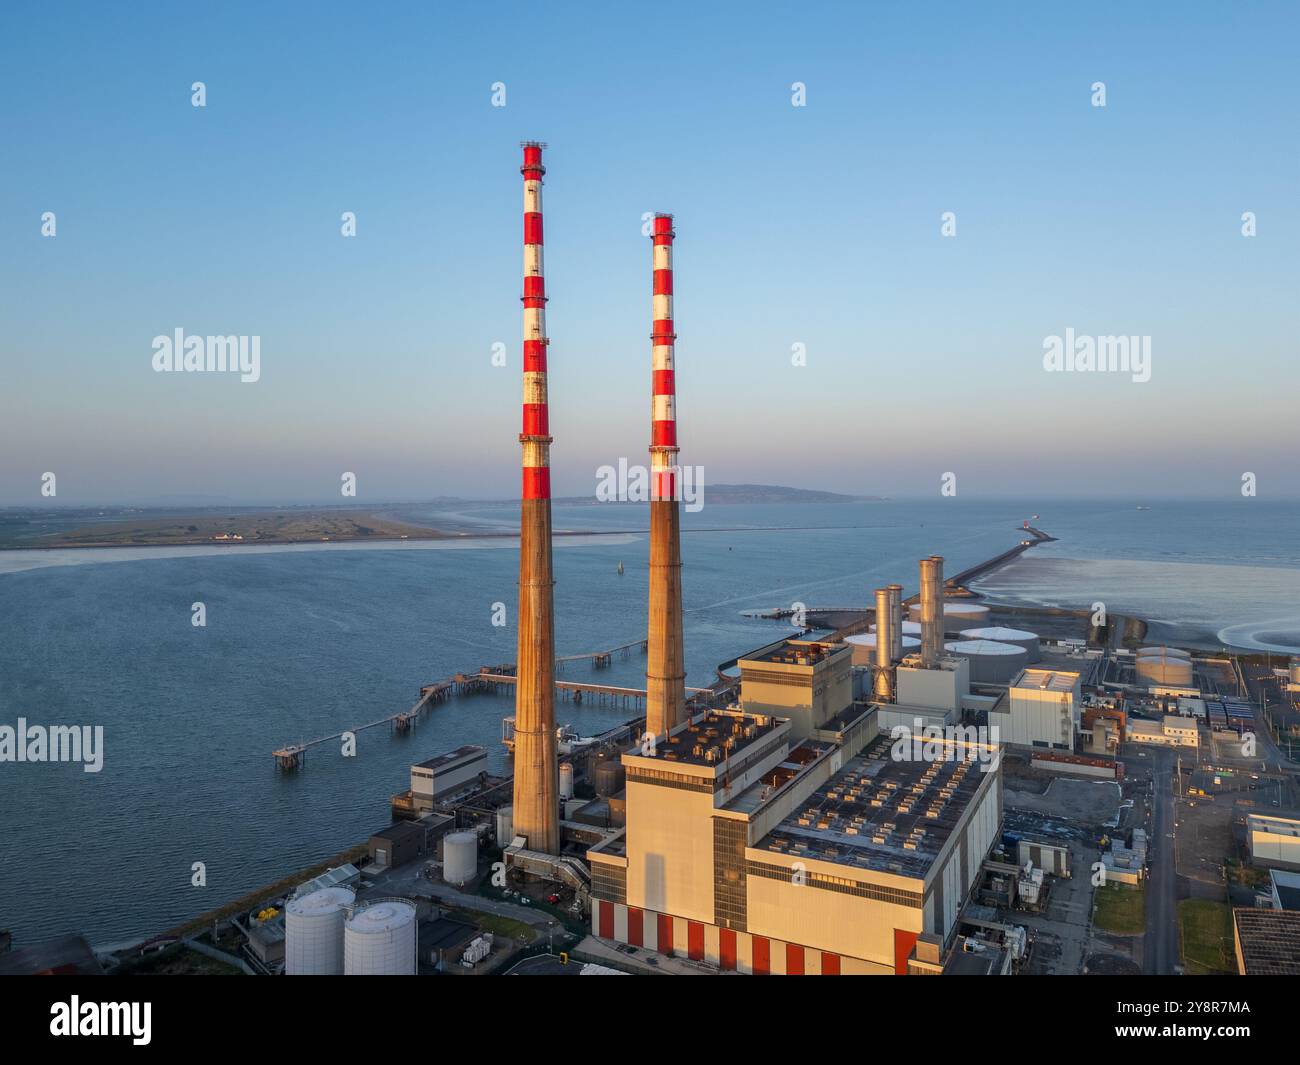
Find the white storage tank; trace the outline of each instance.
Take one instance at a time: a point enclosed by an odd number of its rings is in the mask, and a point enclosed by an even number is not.
[[[348,910],[355,902],[355,892],[344,887],[328,887],[290,900],[285,907],[285,971],[287,975],[339,975],[344,971],[344,924]]]
[[[1193,681],[1193,668],[1190,660],[1171,655],[1162,654],[1141,656],[1137,657],[1135,666],[1138,679],[1150,685],[1190,687]]]
[[[574,797],[574,769],[572,763],[566,762],[559,765],[559,793],[561,799],[568,799]]]
[[[874,666],[876,662],[876,633],[851,635],[845,638],[845,642],[852,648],[852,664],[859,666]],[[902,653],[906,655],[920,649],[921,641],[913,637],[902,636]]]
[[[1289,682],[1293,685],[1300,685],[1300,657],[1291,658],[1289,669]]]
[[[473,879],[477,871],[477,834],[471,831],[448,834],[443,841],[443,876],[447,883],[460,886]]]
[[[507,805],[497,809],[495,819],[496,838],[498,845],[504,848],[510,845],[513,835],[513,806]]]
[[[920,637],[922,632],[922,625],[916,621],[904,620],[902,623],[902,632],[904,636],[909,636]],[[869,632],[874,634],[877,630],[877,625],[873,622],[869,627]]]
[[[1190,660],[1191,656],[1189,652],[1177,648],[1162,646],[1141,647],[1136,653],[1138,657],[1162,656],[1179,658]]]
[[[414,904],[403,900],[388,899],[379,901],[355,910],[344,925],[344,960],[343,971],[345,975],[414,975],[416,971],[417,910]]]
[[[959,600],[945,600],[943,626],[945,634],[955,634],[966,628],[983,626],[989,623],[989,608],[978,603]],[[914,621],[921,621],[921,604],[917,602],[909,605],[909,617]]]
[[[944,644],[948,653],[966,658],[970,667],[969,679],[973,683],[1008,684],[1027,664],[1028,652],[1018,645],[986,640],[962,640]]]
[[[1039,635],[1030,631],[1000,626],[986,626],[963,630],[960,634],[963,639],[974,640],[986,640],[1020,646],[1026,650],[1028,663],[1037,662],[1041,658]]]

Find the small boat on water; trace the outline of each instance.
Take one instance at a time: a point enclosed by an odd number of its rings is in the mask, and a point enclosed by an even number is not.
[[[617,566],[617,574],[621,576],[624,574],[624,565],[622,561],[620,561]]]

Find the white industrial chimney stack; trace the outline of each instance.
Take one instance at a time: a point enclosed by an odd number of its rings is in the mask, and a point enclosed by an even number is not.
[[[894,620],[892,610],[892,596],[889,588],[880,588],[875,590],[876,639],[875,646],[876,670],[874,689],[876,699],[887,702],[892,701],[894,697],[894,676],[892,656]]]
[[[943,557],[935,555],[919,561],[922,639],[922,661],[926,668],[936,668],[944,650],[944,634]]]

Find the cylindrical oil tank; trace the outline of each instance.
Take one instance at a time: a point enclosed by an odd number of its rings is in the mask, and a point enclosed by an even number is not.
[[[902,622],[902,634],[905,636],[912,636],[919,639],[922,629],[921,624],[916,621],[906,620]],[[869,626],[869,632],[874,633],[878,630],[875,622]]]
[[[1291,684],[1300,685],[1300,657],[1296,657],[1291,660],[1289,668],[1289,679]]]
[[[513,805],[507,805],[497,809],[495,817],[496,838],[499,846],[503,848],[509,846],[513,837]]]
[[[559,765],[559,794],[561,799],[568,799],[574,797],[574,769],[572,763],[564,762]]]
[[[1190,687],[1193,680],[1193,670],[1191,660],[1168,655],[1147,655],[1138,657],[1136,661],[1136,671],[1138,679],[1150,685]]]
[[[955,634],[966,628],[988,625],[989,617],[989,608],[979,603],[956,600],[945,600],[943,624],[945,634]],[[909,604],[909,617],[915,621],[921,621],[921,603]]]
[[[1174,658],[1191,659],[1190,653],[1178,648],[1160,646],[1141,647],[1136,653],[1138,657],[1164,656]]]
[[[607,759],[598,763],[594,775],[594,785],[597,796],[601,798],[607,798],[619,792],[624,786],[624,771],[621,761],[614,759]]]
[[[344,925],[344,975],[414,975],[416,971],[417,910],[412,903],[402,900],[381,900],[353,911]]]
[[[448,834],[443,840],[443,877],[448,884],[462,885],[473,879],[477,871],[477,834],[471,831]],[[509,845],[507,840],[504,845]]]
[[[860,666],[872,666],[876,665],[875,652],[877,638],[875,633],[846,636],[845,641],[852,649],[852,664]],[[914,637],[902,636],[902,654],[906,655],[919,650],[921,641]]]
[[[1040,660],[1040,639],[1038,634],[1029,631],[999,626],[986,626],[963,630],[960,634],[964,640],[986,640],[1020,646],[1026,650],[1028,663]]]
[[[355,901],[354,891],[341,887],[327,887],[289,901],[285,908],[285,971],[287,975],[340,975],[344,967],[344,924],[348,909]]]
[[[970,665],[970,679],[971,683],[1008,684],[1027,664],[1028,654],[1025,648],[1018,645],[986,640],[962,640],[945,644],[948,653],[966,658]]]

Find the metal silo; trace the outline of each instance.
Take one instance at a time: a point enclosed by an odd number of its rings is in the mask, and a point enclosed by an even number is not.
[[[385,899],[355,910],[344,924],[343,948],[344,956],[343,971],[345,975],[414,975],[416,970],[417,925],[415,905],[405,900]]]
[[[966,628],[983,626],[989,624],[989,607],[973,602],[946,600],[943,605],[943,618],[942,622],[945,633],[957,633]],[[909,605],[908,610],[910,620],[922,621],[922,605],[918,602]]]
[[[970,679],[972,683],[1008,684],[1027,664],[1028,653],[1023,646],[988,640],[962,640],[945,644],[947,652],[966,658],[970,666]]]
[[[852,648],[852,663],[857,666],[872,667],[876,665],[876,650],[877,637],[875,633],[851,635],[845,638],[845,642]],[[919,639],[909,636],[900,636],[902,647],[901,652],[904,656],[919,650],[921,643]]]
[[[289,901],[285,908],[285,971],[287,975],[337,975],[343,973],[344,951],[344,924],[348,910],[356,900],[354,892],[341,886],[320,889]]]
[[[495,814],[495,825],[497,842],[503,848],[509,846],[513,838],[513,806],[506,805],[498,808]]]
[[[1164,686],[1191,687],[1193,679],[1193,668],[1190,659],[1162,653],[1140,656],[1136,660],[1135,666],[1138,679],[1152,686]]]
[[[1138,657],[1163,657],[1179,658],[1190,660],[1191,656],[1189,652],[1177,648],[1162,646],[1141,647],[1136,653]]]
[[[449,834],[443,839],[443,877],[446,882],[459,886],[473,879],[477,872],[477,834],[472,831]]]

